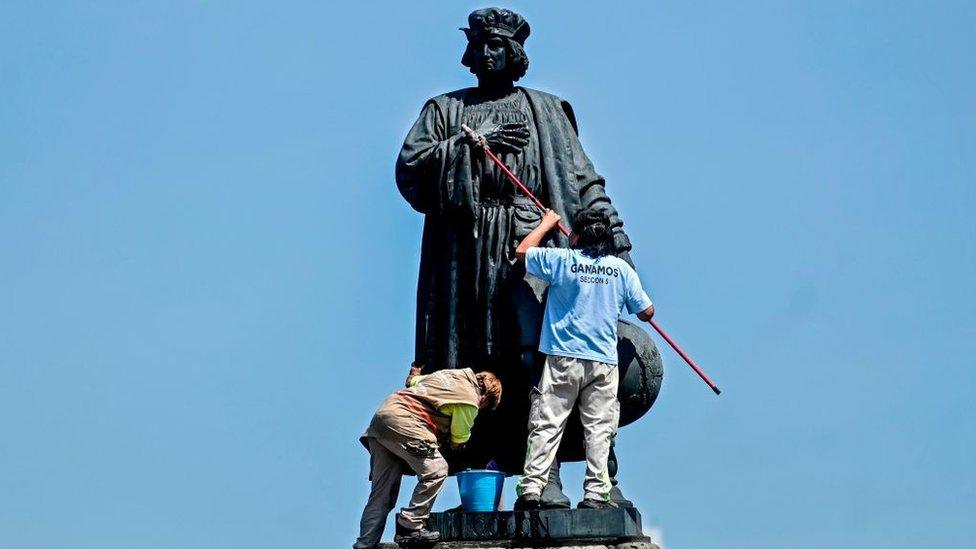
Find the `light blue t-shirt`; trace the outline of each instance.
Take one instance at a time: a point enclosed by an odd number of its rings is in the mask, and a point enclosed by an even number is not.
[[[625,304],[629,313],[639,313],[653,304],[643,289],[637,274],[624,260],[612,255],[593,259],[574,249],[534,247],[527,251],[525,258],[527,272],[549,283],[548,295],[539,349],[544,354],[580,358],[617,365],[617,322]]]

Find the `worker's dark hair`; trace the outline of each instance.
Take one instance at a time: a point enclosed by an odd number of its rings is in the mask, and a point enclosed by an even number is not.
[[[591,208],[587,208],[576,213],[572,222],[572,232],[576,237],[576,242],[571,246],[581,251],[589,257],[596,258],[613,254],[615,250],[613,236],[608,215],[604,211]]]
[[[502,393],[502,384],[494,374],[490,372],[481,372],[476,375],[481,393],[485,398],[485,407],[489,409],[495,409],[500,404]]]

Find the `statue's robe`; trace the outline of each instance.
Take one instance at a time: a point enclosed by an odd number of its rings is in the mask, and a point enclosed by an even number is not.
[[[477,88],[467,88],[428,99],[420,116],[406,137],[396,165],[397,188],[414,209],[425,215],[417,295],[415,359],[429,370],[465,367],[496,372],[506,389],[498,418],[515,430],[513,447],[502,468],[520,470],[524,448],[528,385],[538,373],[527,373],[525,356],[536,352],[541,327],[543,292],[541,281],[525,276],[524,266],[516,261],[515,246],[538,222],[542,213],[511,185],[499,197],[498,170],[464,135],[460,124],[471,122],[471,109],[485,107]],[[555,95],[520,87],[531,135],[530,144],[518,156],[504,155],[542,202],[559,214],[567,225],[578,210],[591,206],[605,210],[610,218],[617,252],[626,255],[631,246],[618,215],[605,192],[605,181],[594,169],[579,141],[576,121],[571,105]],[[543,245],[568,247],[568,238],[553,230]]]

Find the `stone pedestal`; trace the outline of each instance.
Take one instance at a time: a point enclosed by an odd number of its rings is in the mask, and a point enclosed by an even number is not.
[[[546,549],[551,548],[574,549],[657,549],[650,539],[643,535],[640,514],[635,507],[615,509],[562,509],[516,512],[508,511],[478,513],[456,512],[432,513],[427,528],[441,532],[442,540],[433,549],[496,549],[527,548]],[[396,548],[396,544],[383,544],[384,549]]]
[[[480,542],[439,542],[428,549],[521,549],[525,548],[540,549],[660,549],[647,536],[642,538],[626,541],[608,539],[570,540],[564,540],[540,545],[530,544],[526,542],[504,541]],[[391,543],[384,543],[378,546],[382,549],[398,549],[398,545]]]

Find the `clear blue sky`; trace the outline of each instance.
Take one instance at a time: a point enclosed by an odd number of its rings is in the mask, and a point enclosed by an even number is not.
[[[367,490],[367,457],[355,440],[380,400],[400,384],[412,353],[414,295],[422,219],[396,193],[392,166],[401,141],[427,97],[472,84],[460,62],[466,14],[481,2],[5,2],[0,9],[0,545],[13,548],[331,548],[351,545]],[[530,20],[530,70],[522,83],[567,97],[578,114],[584,146],[607,182],[635,246],[634,259],[665,325],[725,390],[717,398],[667,349],[664,390],[650,415],[620,433],[621,480],[667,548],[963,547],[970,544],[976,512],[974,384],[976,244],[976,81],[972,2],[608,2],[508,2]],[[578,499],[581,469],[574,465],[566,476]],[[458,501],[452,481],[437,507]]]

